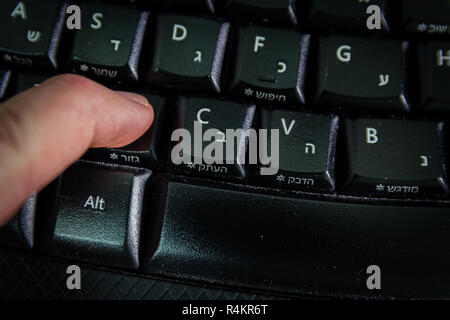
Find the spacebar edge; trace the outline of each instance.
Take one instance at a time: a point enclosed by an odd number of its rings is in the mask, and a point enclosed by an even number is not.
[[[160,176],[153,194],[152,205],[149,213],[151,229],[142,230],[147,236],[144,270],[151,274],[193,281],[201,281],[224,286],[239,287],[298,295],[344,296],[433,297],[450,297],[450,250],[446,245],[450,240],[450,208],[440,207],[416,207],[323,201],[282,197],[192,184]],[[380,268],[381,289],[369,290],[366,280],[374,273],[368,273],[368,267],[374,265]]]

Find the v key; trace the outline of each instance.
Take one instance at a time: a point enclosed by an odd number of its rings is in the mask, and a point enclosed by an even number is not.
[[[285,135],[289,135],[295,123],[295,120],[292,120],[290,123],[289,128],[287,128],[286,121],[283,117],[281,120],[285,134]]]

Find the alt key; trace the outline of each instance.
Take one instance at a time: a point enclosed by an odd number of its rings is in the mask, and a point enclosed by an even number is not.
[[[45,244],[45,250],[50,254],[67,258],[113,266],[134,269],[138,267],[139,235],[141,216],[146,183],[151,174],[148,170],[114,166],[100,166],[91,162],[79,161],[65,172],[60,178],[55,202],[51,217],[47,224]]]

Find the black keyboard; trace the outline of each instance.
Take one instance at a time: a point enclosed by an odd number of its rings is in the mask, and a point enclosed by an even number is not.
[[[446,0],[361,1],[353,0],[199,0],[73,1],[1,0],[0,5],[0,101],[62,73],[78,73],[112,88],[145,94],[155,111],[155,120],[150,130],[136,142],[120,149],[91,149],[48,187],[28,200],[16,217],[0,230],[0,298],[130,298],[148,298],[149,289],[157,293],[152,298],[263,298],[334,297],[367,298],[449,298],[450,274],[450,200],[447,169],[450,104],[450,2]],[[171,153],[176,144],[170,137],[175,129],[185,129],[193,134],[196,119],[204,130],[214,128],[224,134],[227,129],[279,129],[279,169],[275,175],[260,174],[268,163],[173,163]],[[89,293],[65,289],[66,266],[79,265],[92,289]],[[69,30],[66,9],[75,3],[81,10],[81,29]],[[379,10],[379,28],[368,28],[368,5],[376,5]],[[231,160],[249,154],[252,144],[238,140]],[[182,295],[197,290],[208,293]],[[10,280],[30,278],[35,281]]]

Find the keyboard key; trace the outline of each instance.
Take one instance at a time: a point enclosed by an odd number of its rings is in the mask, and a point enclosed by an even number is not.
[[[180,164],[175,163],[171,157],[174,149],[179,143],[181,139],[174,141],[174,145],[169,154],[169,165],[172,170],[190,175],[228,180],[243,180],[246,176],[246,171],[245,160],[238,164],[238,155],[246,155],[247,151],[247,146],[245,140],[234,139],[234,153],[229,155],[226,153],[226,129],[234,129],[232,130],[240,129],[245,130],[250,129],[253,122],[255,106],[248,106],[232,102],[201,98],[180,99],[178,106],[175,122],[175,129],[184,129],[188,130],[191,136],[191,141],[190,148],[184,149],[181,152],[186,161]],[[217,163],[209,164],[206,162],[215,160],[213,152],[210,157],[204,157],[203,159],[195,154],[195,146],[201,142],[201,149],[202,155],[207,155],[205,150],[211,143],[204,140],[204,133],[209,129],[213,129],[217,130],[218,142],[223,145],[221,161],[222,159],[223,164]],[[200,134],[199,136],[194,129],[194,121],[198,121]],[[233,160],[231,165],[226,163],[227,158]],[[214,137],[212,140],[216,141]]]
[[[93,3],[84,3],[80,6],[82,15],[82,22],[81,29],[76,31],[74,37],[74,42],[69,59],[68,64],[72,72],[116,82],[119,81],[138,81],[138,65],[144,33],[146,28],[148,12],[141,12],[133,8]]]
[[[297,24],[296,9],[296,2],[292,0],[226,0],[223,10],[228,17],[233,18],[242,18],[246,20],[250,20],[268,22],[279,24],[286,24],[295,25]]]
[[[11,71],[6,71],[0,70],[0,101],[2,101],[6,96],[7,89],[10,82],[11,75]]]
[[[450,111],[450,92],[448,89],[448,85],[450,82],[450,44],[447,42],[430,42],[420,46],[418,66],[420,74],[417,79],[421,86],[420,94],[421,98],[421,106],[425,108],[426,111],[435,112],[446,112]]]
[[[309,7],[307,11],[307,15],[305,24],[308,30],[326,32],[332,33],[336,31],[359,32],[389,31],[390,27],[387,19],[388,13],[388,1],[384,0],[357,1],[353,0],[342,0],[338,1],[332,0],[309,0]],[[377,5],[380,9],[380,28],[369,29],[367,25],[367,20],[372,14],[367,12],[369,5]]]
[[[163,177],[155,188],[151,222],[159,232],[146,234],[147,250],[144,255],[144,270],[153,275],[159,275],[191,281],[203,281],[220,285],[240,286],[250,288],[302,294],[314,292],[319,295],[356,294],[369,295],[367,287],[367,268],[373,264],[381,267],[381,287],[384,295],[417,297],[417,292],[436,293],[436,283],[446,282],[441,293],[446,295],[449,281],[450,259],[441,245],[450,242],[450,224],[448,207],[420,207],[410,202],[374,204],[309,200],[258,194],[256,190],[245,192],[234,186],[224,189],[212,186],[200,186]],[[378,296],[380,291],[373,289],[372,293]]]
[[[36,86],[50,78],[47,76],[35,74],[23,73],[18,73],[15,77],[14,84],[15,94],[21,93],[22,92],[35,86]]]
[[[197,14],[213,14],[215,11],[215,0],[191,0],[187,1],[183,0],[166,0],[166,7],[168,10],[175,11],[192,13]]]
[[[221,92],[220,82],[222,63],[228,35],[229,24],[207,19],[203,19],[176,15],[162,15],[157,18],[156,39],[153,45],[154,55],[148,76],[148,80],[151,84],[185,90],[208,92]]]
[[[236,55],[232,60],[235,64],[234,73],[231,77],[230,92],[237,97],[259,102],[268,102],[273,104],[304,103],[303,82],[305,61],[308,48],[308,37],[302,38],[299,33],[292,31],[252,26],[240,26],[237,33],[237,50]]]
[[[393,112],[402,112],[410,110],[405,91],[405,79],[404,71],[405,65],[402,42],[396,40],[353,38],[334,36],[320,38],[318,56],[322,57],[319,62],[318,79],[318,86],[314,103],[331,108],[342,107],[351,108],[356,111],[379,110]]]
[[[166,4],[169,0],[131,0],[131,1],[150,9],[154,10],[158,10],[158,11],[165,8]]]
[[[443,156],[440,151],[442,147],[441,142],[443,123],[394,120],[362,119],[357,120],[346,120],[345,128],[348,157],[348,175],[344,187],[346,192],[377,196],[412,197],[422,197],[426,195],[443,195],[447,189],[445,181]]]
[[[33,195],[25,202],[18,213],[7,224],[0,228],[0,244],[3,246],[24,249],[30,249],[34,246],[35,223],[37,199],[37,195]]]
[[[433,0],[432,2],[420,0],[401,0],[402,14],[401,13],[402,26],[402,30],[408,33],[421,34],[428,36],[431,35],[446,35],[450,34],[450,18],[449,14],[450,10],[450,2],[447,0]]]
[[[263,110],[261,117],[261,128],[270,130],[275,129],[279,129],[279,171],[274,175],[260,175],[258,170],[256,181],[263,184],[277,188],[298,189],[308,191],[328,191],[334,189],[334,154],[337,130],[337,118],[320,115],[277,110],[273,111]],[[271,150],[271,141],[268,137],[268,150]]]
[[[103,167],[85,162],[78,162],[67,170],[60,179],[53,211],[45,225],[46,229],[43,249],[50,254],[67,258],[98,263],[104,265],[128,268],[138,268],[139,237],[141,216],[146,184],[151,172],[143,169],[132,169],[128,167]]]
[[[139,139],[127,146],[118,149],[100,148],[91,149],[85,154],[84,158],[94,161],[133,166],[157,169],[161,164],[161,160],[163,152],[164,144],[163,134],[165,129],[164,115],[165,113],[165,99],[156,95],[149,95],[140,93],[145,96],[152,105],[154,112],[154,122],[148,131]]]
[[[61,5],[60,1],[52,0],[46,1],[18,0],[2,0],[0,3],[0,61],[6,64],[37,70],[51,70],[57,68],[57,53],[59,40],[64,24],[64,20],[66,5]]]

